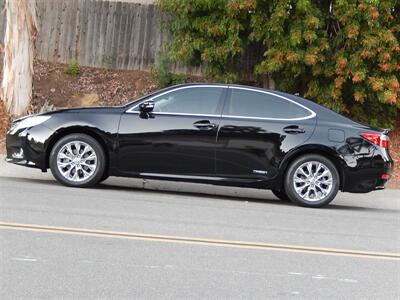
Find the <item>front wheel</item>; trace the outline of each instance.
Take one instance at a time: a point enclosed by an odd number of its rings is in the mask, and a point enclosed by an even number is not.
[[[328,159],[320,155],[311,154],[298,157],[290,166],[285,177],[285,191],[291,201],[301,206],[310,207],[321,207],[327,205],[334,199],[337,194],[339,189],[340,179],[339,174],[334,164]]]
[[[85,134],[71,134],[62,138],[56,143],[51,152],[49,160],[50,164],[50,167],[54,177],[61,183],[67,186],[78,187],[88,187],[96,185],[103,177],[105,173],[106,159],[102,146],[93,138]]]

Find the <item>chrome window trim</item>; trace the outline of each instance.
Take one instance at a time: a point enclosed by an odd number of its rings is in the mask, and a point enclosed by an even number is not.
[[[256,120],[260,120],[279,121],[295,121],[311,119],[311,118],[316,117],[311,115],[310,116],[299,118],[289,118],[291,119],[285,118],[287,119],[281,118],[272,118],[254,117],[243,116],[227,115],[222,115],[222,118],[228,118],[243,119]]]
[[[301,107],[306,110],[310,112],[311,114],[307,116],[298,118],[279,118],[257,117],[245,116],[227,115],[223,114],[222,117],[227,118],[235,118],[261,120],[266,120],[287,121],[293,121],[310,119],[315,117],[316,113],[312,110],[307,107],[288,98],[278,94],[272,92],[259,90],[251,88],[241,87],[232,86],[228,88],[234,89],[238,89],[245,90],[262,93],[274,96],[283,99]]]
[[[221,117],[221,115],[209,114],[197,114],[183,113],[179,113],[161,112],[154,112],[153,115],[171,115],[188,116],[195,116],[212,117]],[[138,111],[131,111],[130,114],[140,114],[140,112]]]
[[[156,112],[152,114],[157,115],[167,115],[190,116],[217,117],[242,119],[261,120],[289,121],[294,121],[305,120],[313,118],[317,115],[315,112],[309,108],[288,98],[278,94],[272,92],[259,90],[252,88],[242,87],[223,85],[199,85],[197,86],[189,86],[179,87],[162,93],[154,96],[148,99],[144,100],[125,111],[125,113],[138,114],[141,112],[135,110],[142,102],[146,101],[150,101],[160,96],[176,91],[184,89],[195,88],[208,88],[212,87],[234,89],[238,89],[245,90],[262,93],[274,96],[283,99],[301,107],[306,110],[310,112],[311,114],[307,116],[299,118],[279,118],[257,117],[245,116],[229,115],[221,114],[223,115],[207,114],[199,114],[183,113],[161,112]]]
[[[144,100],[125,111],[125,113],[138,113],[140,112],[133,110],[136,109],[142,102],[147,101],[151,101],[158,97],[174,92],[180,90],[192,88],[208,88],[212,87],[219,88],[227,88],[230,86],[226,85],[198,85],[196,86],[185,86],[172,89],[156,95],[148,99]],[[196,114],[176,113],[161,113],[163,114],[182,115],[203,116],[221,116],[219,115],[215,115],[209,114],[203,115],[205,114]],[[158,113],[153,113],[156,114],[160,114]]]

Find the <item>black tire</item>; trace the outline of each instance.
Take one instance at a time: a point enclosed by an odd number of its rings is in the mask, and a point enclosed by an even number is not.
[[[103,176],[100,180],[99,183],[100,183],[107,180],[109,177],[108,172],[105,172]]]
[[[50,154],[49,160],[50,168],[54,177],[61,183],[64,185],[74,187],[91,187],[99,183],[105,175],[107,162],[106,161],[106,157],[103,149],[99,142],[90,136],[85,134],[77,134],[68,135],[60,139],[54,146]],[[70,180],[63,176],[58,167],[57,162],[57,156],[59,152],[63,147],[69,143],[74,141],[79,142],[83,142],[89,145],[94,151],[97,158],[97,164],[92,173],[87,179],[78,182],[76,181]]]
[[[282,201],[286,202],[290,202],[290,199],[289,198],[283,189],[281,190],[272,190],[272,192],[276,197]]]
[[[284,187],[287,195],[292,202],[298,205],[306,207],[316,208],[325,206],[329,204],[336,196],[338,192],[340,184],[340,177],[337,169],[333,163],[330,160],[323,156],[315,154],[308,154],[300,157],[293,161],[287,170],[284,183]],[[316,199],[311,200],[305,199],[298,194],[295,189],[294,178],[296,170],[301,167],[304,163],[308,163],[313,162],[321,163],[330,171],[332,183],[332,186],[329,192],[325,195],[320,200]],[[308,191],[308,188],[303,190],[304,191]],[[322,191],[319,187],[318,191]],[[313,192],[309,194],[313,195]]]

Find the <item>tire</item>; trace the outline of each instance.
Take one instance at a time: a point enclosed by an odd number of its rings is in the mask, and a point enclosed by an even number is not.
[[[338,192],[340,184],[340,179],[338,171],[335,166],[330,160],[323,156],[314,154],[308,154],[300,157],[293,161],[289,167],[285,176],[284,187],[288,197],[294,203],[301,206],[315,208],[326,206],[334,199]]]
[[[286,202],[290,202],[290,199],[289,198],[283,189],[281,190],[272,190],[272,192],[276,197],[282,201]]]
[[[85,134],[71,134],[62,138],[56,143],[51,152],[49,158],[50,168],[54,177],[63,185],[74,187],[91,187],[99,183],[105,175],[106,167],[106,157],[102,146],[93,138]]]
[[[106,171],[100,180],[99,183],[103,183],[102,182],[107,180],[109,177],[108,173]]]

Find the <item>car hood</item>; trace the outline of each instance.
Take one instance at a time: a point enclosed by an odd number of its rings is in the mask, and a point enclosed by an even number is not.
[[[108,113],[122,112],[126,109],[122,106],[103,106],[101,107],[85,107],[71,108],[59,109],[52,111],[42,113],[27,115],[13,120],[13,123],[19,122],[27,118],[35,116],[50,116],[59,114],[64,113],[93,113],[110,112]]]
[[[70,108],[60,109],[40,114],[41,115],[52,115],[62,113],[86,113],[95,112],[114,111],[119,111],[124,107],[120,106],[101,106],[97,107],[86,107]]]

